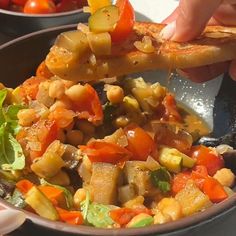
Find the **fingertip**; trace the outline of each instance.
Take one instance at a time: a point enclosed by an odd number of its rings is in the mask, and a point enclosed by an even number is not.
[[[172,22],[163,28],[160,33],[161,38],[166,39],[164,40],[169,40],[174,36],[176,28],[176,22],[174,21]]]

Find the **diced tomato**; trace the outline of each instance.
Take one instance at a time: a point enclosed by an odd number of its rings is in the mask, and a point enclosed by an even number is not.
[[[122,147],[116,144],[102,141],[91,141],[93,142],[89,142],[87,146],[80,146],[80,150],[82,150],[89,158],[91,162],[103,162],[115,164],[124,162],[125,161],[129,160],[132,155],[129,151]]]
[[[196,166],[192,172],[191,175],[191,177],[199,188],[202,189],[205,181],[208,176],[207,168],[204,166]]]
[[[86,84],[84,85],[87,90],[87,96],[86,96],[78,102],[74,103],[73,110],[77,112],[79,118],[82,119],[86,119],[91,122],[95,124],[102,121],[103,119],[103,113],[102,106],[97,93],[95,89],[90,85],[88,84]]]
[[[82,212],[76,211],[68,211],[58,207],[56,207],[58,213],[61,221],[65,222],[69,224],[75,225],[79,225],[83,224],[83,217],[81,213]]]
[[[56,7],[53,1],[51,0],[28,0],[25,5],[23,11],[25,12],[23,13],[34,14],[44,14],[55,13],[56,11]]]
[[[26,194],[34,185],[33,183],[26,179],[22,179],[24,180],[21,180],[16,183],[16,187],[22,194]]]
[[[114,221],[122,226],[123,226],[130,222],[132,218],[141,213],[145,213],[151,215],[152,215],[151,211],[149,209],[143,208],[134,209],[128,208],[118,208],[120,209],[115,209],[110,211],[110,216]]]
[[[36,75],[37,77],[41,77],[46,79],[50,79],[53,75],[49,70],[45,63],[45,61],[42,61],[38,67],[36,71]]]
[[[181,122],[182,119],[178,111],[178,110],[174,96],[171,94],[167,94],[163,100],[162,104],[164,105],[165,110],[164,117],[162,117],[166,120],[176,122]]]
[[[204,146],[200,145],[201,146],[196,146],[192,148],[192,155],[191,153],[192,158],[195,158],[197,162],[195,163],[198,165],[202,165],[206,167],[209,175],[212,176],[220,169],[224,167],[224,162],[223,158],[219,155],[215,153],[210,149]]]
[[[13,3],[20,6],[24,6],[26,4],[27,0],[11,0],[12,2]]]
[[[61,107],[57,107],[56,109],[52,111],[49,115],[49,119],[56,122],[57,127],[61,128],[65,128],[69,126],[72,123],[75,116],[75,113],[71,110],[69,110],[65,108]]]
[[[17,139],[19,143],[25,143],[23,142],[31,143],[31,145],[21,145],[25,147],[29,153],[30,158],[31,162],[35,159],[42,156],[45,151],[50,144],[55,140],[57,139],[58,135],[58,128],[55,122],[54,121],[46,120],[39,120],[39,121],[29,128],[27,129],[22,129],[17,136]],[[33,144],[37,142],[40,146],[39,150],[35,150],[31,148],[32,143]]]
[[[20,96],[24,98],[25,101],[34,100],[35,100],[38,92],[40,83],[44,81],[46,79],[42,77],[32,77],[28,79],[19,87],[20,89]]]
[[[183,172],[178,174],[174,176],[172,183],[172,193],[175,195],[185,187],[188,181],[192,178],[191,176],[191,172],[187,171],[189,172],[185,171],[187,172]]]
[[[3,9],[8,9],[10,2],[10,0],[1,0],[0,3],[0,8]]]
[[[155,145],[154,141],[150,135],[141,128],[137,126],[133,125],[131,125],[125,128],[125,132],[127,137],[128,143],[127,149],[133,154],[132,159],[133,160],[138,160],[145,161],[150,154],[155,150]]]
[[[116,5],[119,9],[120,13],[120,16],[115,28],[110,34],[113,42],[118,43],[125,40],[128,36],[132,33],[135,20],[135,15],[134,10],[129,0],[117,0]]]
[[[211,177],[207,177],[205,181],[203,187],[203,191],[209,198],[213,203],[217,203],[222,201],[226,199],[228,196],[222,185],[215,179]]]

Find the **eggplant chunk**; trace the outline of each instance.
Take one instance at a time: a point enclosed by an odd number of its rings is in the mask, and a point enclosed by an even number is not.
[[[128,183],[128,184],[132,184],[135,186],[135,190],[137,195],[146,196],[153,196],[159,192],[158,189],[153,187],[151,183],[150,176],[148,168],[147,170],[146,162],[142,161],[129,161],[125,163],[124,171],[125,177]]]
[[[120,176],[121,172],[119,167],[116,166],[108,163],[93,163],[92,168],[92,174],[90,184],[91,189],[93,193],[94,199],[95,202],[103,204],[116,204],[117,200],[118,182],[119,184]]]

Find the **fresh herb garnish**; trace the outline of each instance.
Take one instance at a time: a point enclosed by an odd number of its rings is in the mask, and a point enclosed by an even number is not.
[[[23,153],[23,151],[20,145],[14,137],[18,132],[20,128],[18,124],[17,114],[19,110],[23,108],[23,106],[18,104],[19,105],[11,105],[6,108],[2,106],[6,98],[8,92],[7,89],[3,89],[1,90],[0,91],[0,167],[4,170],[22,170],[25,166],[25,157]]]
[[[163,193],[169,192],[171,188],[170,182],[171,178],[171,176],[169,172],[168,172],[166,168],[162,167],[160,169],[156,170],[150,172],[150,176],[152,184],[156,187],[160,189]]]
[[[86,194],[86,198],[82,203],[81,201],[81,206],[82,214],[84,219],[87,223],[92,225],[96,227],[105,228],[106,228],[114,224],[114,222],[111,218],[109,214],[109,213],[111,209],[109,206],[101,204],[94,203],[90,203],[89,195],[88,191]]]

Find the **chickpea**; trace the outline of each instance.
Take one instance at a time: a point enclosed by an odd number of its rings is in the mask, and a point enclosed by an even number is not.
[[[214,178],[220,182],[223,186],[230,187],[234,184],[235,178],[235,176],[231,170],[226,168],[221,168],[223,169],[218,170],[214,176],[212,177]]]
[[[49,95],[51,98],[55,98],[59,99],[64,95],[65,91],[65,87],[64,83],[60,80],[55,80],[51,82],[49,88]]]
[[[157,212],[154,217],[154,224],[161,224],[166,223],[171,221],[171,217],[168,215],[163,214],[161,211],[157,211]]]
[[[130,123],[130,119],[128,117],[124,116],[120,116],[115,119],[114,124],[116,127],[120,127],[124,128],[126,126]]]
[[[74,85],[70,87],[70,88],[65,91],[65,93],[68,97],[70,99],[73,101],[78,101],[83,100],[86,96],[87,98],[87,91],[86,87],[79,84],[75,85]]]
[[[84,136],[82,132],[78,130],[73,130],[69,131],[66,135],[66,139],[67,143],[68,143],[74,146],[78,146],[78,145],[82,144],[83,140],[83,136]]]
[[[117,104],[122,102],[124,98],[124,91],[120,86],[110,85],[108,87],[107,85],[107,90],[106,94],[109,101],[114,104]]]
[[[18,112],[17,116],[19,120],[19,124],[22,126],[28,126],[32,125],[32,124],[37,118],[36,113],[34,109],[22,109]]]
[[[75,207],[80,208],[80,203],[86,199],[86,190],[83,188],[79,188],[74,195],[74,196],[73,198]]]
[[[78,120],[76,123],[76,127],[80,130],[85,134],[94,134],[95,130],[95,128],[91,123],[86,120]]]
[[[169,216],[173,221],[181,218],[182,217],[182,213],[181,206],[179,202],[173,198],[164,198],[158,203],[157,207],[163,214]]]
[[[71,107],[71,102],[67,96],[63,96],[60,100],[57,100],[50,108],[51,113],[53,111],[57,108],[59,107],[62,108],[69,109],[70,111]]]

